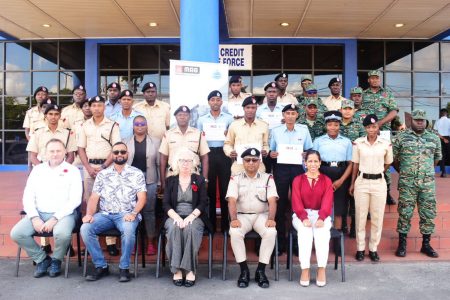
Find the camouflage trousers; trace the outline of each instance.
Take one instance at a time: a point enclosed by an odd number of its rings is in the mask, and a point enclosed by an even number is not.
[[[399,190],[398,209],[399,217],[397,225],[397,232],[406,234],[409,232],[411,225],[411,220],[415,206],[417,203],[419,219],[419,227],[421,234],[433,234],[435,227],[434,220],[436,216],[436,205],[435,182],[434,177],[416,178],[411,177],[405,178],[400,177],[399,182]]]

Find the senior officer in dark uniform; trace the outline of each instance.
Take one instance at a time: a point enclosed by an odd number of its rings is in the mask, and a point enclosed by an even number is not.
[[[197,126],[200,131],[205,132],[206,139],[210,150],[208,157],[209,168],[208,173],[209,179],[208,190],[207,190],[210,201],[209,210],[209,217],[215,232],[216,226],[216,208],[215,201],[217,198],[217,183],[219,184],[219,188],[221,215],[221,229],[223,233],[229,230],[228,207],[225,197],[228,186],[229,179],[231,175],[231,159],[225,155],[223,148],[225,137],[229,126],[234,120],[232,115],[225,113],[222,109],[222,95],[220,91],[214,89],[208,96],[208,103],[210,107],[210,111],[205,115],[198,119]]]
[[[260,235],[262,240],[259,255],[259,261],[255,276],[255,280],[261,288],[269,288],[269,282],[265,274],[265,268],[269,261],[275,245],[276,231],[275,215],[276,213],[278,196],[272,175],[258,170],[261,163],[260,158],[260,151],[255,148],[249,148],[241,154],[244,164],[244,171],[236,175],[231,177],[226,197],[229,207],[229,212],[231,221],[229,234],[231,238],[231,244],[236,261],[240,265],[241,273],[237,283],[240,288],[248,287],[250,279],[249,270],[247,263],[246,250],[244,240],[245,235],[253,229]]]
[[[381,131],[387,131],[390,135],[391,127],[391,121],[394,120],[398,113],[398,107],[393,95],[389,90],[385,89],[381,86],[380,71],[376,70],[368,71],[368,78],[369,88],[364,91],[362,96],[363,100],[361,106],[361,114],[373,114],[377,115],[380,128]],[[385,175],[388,187],[387,192],[386,203],[390,205],[397,204],[390,194],[390,190],[391,178],[389,168]]]
[[[411,226],[411,220],[415,206],[417,205],[419,217],[419,229],[423,236],[421,252],[430,257],[436,258],[439,254],[430,246],[430,239],[435,227],[434,220],[436,216],[435,167],[440,159],[442,158],[440,142],[438,136],[434,133],[426,130],[426,114],[424,110],[417,109],[412,112],[412,124],[411,128],[398,134],[395,139],[393,144],[394,160],[394,167],[399,173],[399,200],[398,209],[399,217],[397,225],[397,232],[399,232],[399,244],[395,254],[400,257],[406,256],[406,239]]]
[[[378,136],[379,129],[377,116],[372,114],[365,117],[363,124],[367,133],[366,137],[360,137],[354,141],[353,145],[352,162],[353,160],[352,182],[350,189],[350,194],[354,196],[356,215],[356,238],[357,246],[356,259],[361,262],[364,258],[366,227],[367,215],[370,211],[371,219],[371,231],[369,245],[369,256],[371,260],[375,262],[379,261],[379,257],[377,252],[377,248],[381,238],[385,205],[385,198],[387,186],[386,182],[383,177],[384,172],[393,161],[392,143]]]
[[[334,197],[334,225],[338,230],[342,230],[342,216],[345,216],[348,208],[349,195],[348,192],[350,184],[350,178],[352,170],[352,144],[349,139],[339,134],[340,125],[342,118],[342,114],[338,111],[329,111],[324,114],[324,118],[326,123],[327,134],[317,138],[314,140],[313,149],[319,152],[322,160],[322,164],[320,168],[320,172],[328,176],[333,181]]]
[[[279,254],[282,254],[286,249],[286,211],[288,207],[289,198],[288,197],[290,188],[295,177],[305,172],[302,165],[303,160],[302,155],[305,151],[311,149],[313,145],[307,125],[296,124],[296,120],[298,116],[297,107],[293,104],[288,104],[282,110],[285,123],[273,129],[271,133],[270,144],[270,157],[276,160],[274,171],[275,184],[279,195],[279,199],[277,207],[276,219],[279,245]]]

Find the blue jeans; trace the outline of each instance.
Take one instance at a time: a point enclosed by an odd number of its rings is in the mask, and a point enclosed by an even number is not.
[[[109,214],[97,213],[93,216],[94,220],[92,223],[84,223],[81,227],[81,235],[88,251],[91,255],[93,264],[97,268],[105,268],[107,264],[98,240],[98,234],[116,228],[121,232],[121,256],[119,264],[119,269],[129,269],[131,252],[135,244],[136,235],[136,229],[139,222],[138,217],[132,222],[124,221],[124,216],[128,213]]]

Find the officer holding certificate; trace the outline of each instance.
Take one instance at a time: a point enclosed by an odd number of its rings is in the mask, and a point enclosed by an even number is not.
[[[284,221],[289,219],[285,217],[289,201],[288,194],[293,181],[295,177],[305,172],[302,165],[303,160],[302,155],[304,151],[311,149],[313,145],[311,137],[307,125],[296,124],[296,120],[298,116],[297,107],[293,104],[288,104],[282,110],[284,120],[285,124],[274,128],[271,133],[270,146],[270,157],[277,160],[274,169],[274,177],[277,190],[279,197],[276,215],[276,219],[279,245],[279,254],[282,254],[286,249],[286,227]]]
[[[228,186],[229,179],[231,175],[231,159],[224,154],[223,147],[226,134],[229,126],[234,120],[232,115],[222,111],[222,95],[220,91],[214,90],[208,96],[208,103],[210,107],[210,111],[205,115],[199,118],[197,122],[197,128],[205,133],[206,140],[210,150],[208,157],[209,168],[208,177],[209,184],[207,190],[208,196],[210,200],[209,211],[209,217],[215,232],[216,226],[216,209],[215,200],[217,196],[217,190],[216,188],[218,180],[219,185],[221,216],[221,229],[223,232],[229,230],[228,209],[228,204],[225,198]]]

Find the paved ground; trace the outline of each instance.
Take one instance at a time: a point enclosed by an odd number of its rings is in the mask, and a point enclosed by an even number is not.
[[[368,299],[406,299],[410,300],[419,299],[450,299],[450,284],[448,280],[448,272],[450,268],[450,262],[357,264],[353,263],[347,265],[347,280],[344,284],[340,282],[340,273],[329,268],[327,272],[328,276],[328,283],[326,287],[319,288],[313,284],[306,288],[298,285],[299,271],[295,269],[294,276],[295,280],[290,283],[287,279],[287,270],[281,265],[280,281],[271,280],[271,285],[269,289],[261,289],[253,281],[248,289],[238,289],[235,283],[239,270],[234,264],[230,266],[227,281],[221,281],[221,269],[217,264],[213,270],[213,279],[208,280],[205,275],[207,270],[205,265],[201,265],[196,286],[188,289],[184,287],[174,287],[166,268],[161,278],[156,279],[154,275],[154,266],[139,270],[139,277],[128,283],[117,283],[117,268],[115,264],[112,269],[112,275],[97,282],[86,282],[81,276],[81,269],[72,263],[68,280],[63,277],[52,279],[47,277],[36,279],[32,277],[33,267],[30,261],[25,260],[21,263],[19,277],[14,277],[14,261],[3,259],[0,263],[0,299],[131,299],[238,299],[269,299],[273,300],[290,299]],[[273,278],[272,271],[268,270],[269,279]],[[256,265],[252,265],[251,269],[253,274]]]

